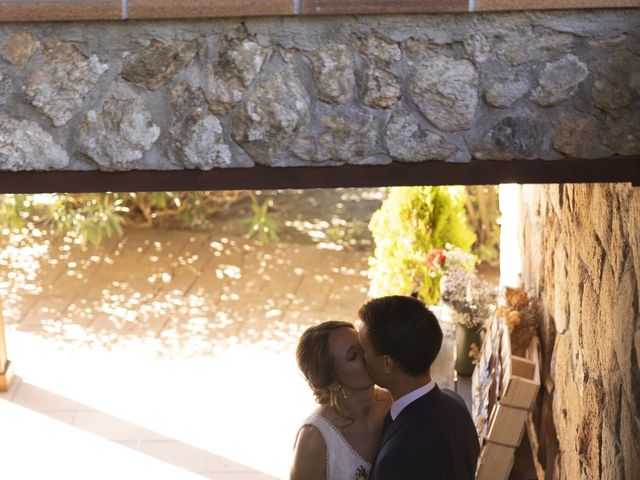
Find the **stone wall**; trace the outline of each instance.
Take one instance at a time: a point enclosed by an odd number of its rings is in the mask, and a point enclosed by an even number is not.
[[[535,159],[590,158],[640,154],[640,9],[616,10],[485,14],[290,18],[116,23],[0,24],[0,170],[62,170],[207,169],[227,167],[368,164],[399,162]]]
[[[539,296],[546,312],[541,332],[543,354],[542,373],[543,390],[535,418],[541,448],[538,457],[547,472],[547,478],[573,479],[640,479],[640,188],[622,184],[598,184],[590,185],[522,186],[522,227],[523,277],[525,286]]]

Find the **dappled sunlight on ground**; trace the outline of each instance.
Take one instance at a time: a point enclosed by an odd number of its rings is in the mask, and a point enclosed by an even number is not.
[[[357,309],[367,298],[367,251],[326,251],[313,244],[275,243],[264,245],[226,234],[159,230],[129,230],[123,239],[110,239],[99,249],[85,249],[70,241],[18,236],[8,238],[11,248],[2,248],[0,260],[0,293],[3,297],[9,355],[22,381],[22,394],[36,397],[35,406],[57,405],[57,398],[70,399],[112,419],[111,426],[123,421],[180,443],[187,457],[206,452],[282,479],[286,476],[296,432],[302,420],[315,408],[314,400],[296,366],[294,350],[300,334],[312,324],[331,319],[355,321]],[[87,416],[66,407],[51,414],[75,425]],[[142,446],[139,439],[135,451],[146,448],[161,450],[167,445]],[[126,439],[128,448],[136,440]]]
[[[99,250],[87,249],[64,240],[43,240],[14,235],[9,238],[10,248],[3,249],[0,266],[3,281],[0,288],[4,301],[5,321],[20,331],[30,332],[80,348],[112,349],[137,343],[148,345],[157,355],[194,356],[211,354],[237,344],[250,343],[273,349],[287,349],[296,343],[301,331],[329,315],[354,320],[357,306],[366,299],[366,254],[362,252],[328,252],[316,246],[278,243],[263,245],[242,238],[216,237],[207,234],[179,231],[150,231],[130,230],[122,240],[111,239]]]

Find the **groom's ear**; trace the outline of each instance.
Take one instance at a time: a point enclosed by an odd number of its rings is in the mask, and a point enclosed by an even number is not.
[[[389,356],[388,355],[384,355],[383,359],[384,363],[384,369],[386,374],[390,374],[394,371],[395,364],[394,360]]]

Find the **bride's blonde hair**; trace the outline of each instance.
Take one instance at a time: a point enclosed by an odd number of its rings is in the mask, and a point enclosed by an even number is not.
[[[348,322],[336,321],[327,321],[307,329],[300,338],[296,352],[297,363],[312,391],[318,404],[337,408],[336,390],[331,388],[336,386],[337,381],[329,348],[329,338],[332,332],[340,328],[348,328],[355,329],[354,325]]]

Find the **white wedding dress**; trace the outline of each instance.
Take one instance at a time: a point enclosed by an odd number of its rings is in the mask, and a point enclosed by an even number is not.
[[[326,480],[366,480],[370,470],[371,464],[363,459],[350,445],[339,430],[324,417],[315,411],[304,423],[304,425],[311,425],[317,428],[323,436],[327,449],[327,461]]]

